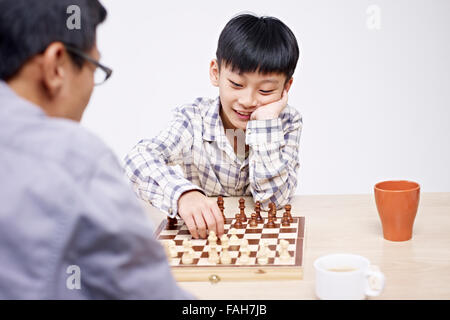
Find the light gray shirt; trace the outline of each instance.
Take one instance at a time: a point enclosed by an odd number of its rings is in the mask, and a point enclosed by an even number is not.
[[[178,287],[172,276],[163,248],[153,237],[154,228],[126,180],[117,158],[102,142],[74,121],[49,117],[38,107],[17,96],[4,82],[0,81],[0,299],[189,299],[194,298]]]

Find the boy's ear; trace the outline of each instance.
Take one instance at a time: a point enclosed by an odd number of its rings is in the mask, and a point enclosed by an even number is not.
[[[219,67],[217,61],[217,59],[213,59],[210,64],[210,78],[212,85],[218,87],[219,85]]]
[[[285,87],[285,89],[288,93],[293,82],[293,78],[290,79],[290,80],[286,82]]]

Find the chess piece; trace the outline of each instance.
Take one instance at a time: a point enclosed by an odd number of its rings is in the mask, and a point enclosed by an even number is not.
[[[220,238],[222,247],[222,251],[220,255],[220,263],[223,264],[230,264],[231,262],[231,256],[228,250],[229,246],[229,240],[226,234],[225,234]]]
[[[176,217],[172,218],[168,217],[168,226],[172,227],[176,225],[177,223],[177,219]]]
[[[174,240],[167,240],[166,242],[168,247],[168,251],[170,258],[176,258],[178,255],[178,253],[176,249],[176,245]]]
[[[245,200],[244,198],[240,198],[239,201],[240,217],[241,222],[247,222],[247,218],[245,214]]]
[[[225,221],[224,208],[224,201],[222,196],[219,196],[217,200],[217,203],[222,215],[222,216]]]
[[[216,246],[217,244],[217,237],[214,231],[210,231],[209,233],[208,240],[208,244],[211,246]]]
[[[256,213],[252,213],[251,216],[250,222],[249,223],[250,227],[257,227],[258,224],[256,220]]]
[[[192,264],[193,262],[194,255],[194,251],[192,247],[192,243],[190,240],[186,239],[184,239],[182,244],[184,253],[183,253],[181,261],[184,264]]]
[[[291,225],[290,224],[289,218],[287,214],[287,213],[286,211],[283,215],[283,217],[281,221],[281,223],[283,227],[287,227]]]
[[[231,236],[229,239],[229,243],[232,247],[233,246],[239,245],[240,241],[236,234],[237,234],[237,229],[235,228],[231,228],[229,232],[230,232]]]
[[[261,205],[260,201],[256,201],[255,206],[255,212],[257,216],[257,223],[264,223],[264,219],[262,217],[260,213],[261,211]]]
[[[243,224],[242,224],[240,215],[239,213],[235,215],[235,220],[236,220],[233,226],[234,228],[239,229],[243,228]]]
[[[219,256],[217,252],[217,245],[218,244],[214,243],[213,244],[209,246],[209,249],[208,262],[214,264],[218,264],[219,262]]]
[[[291,206],[292,205],[289,204],[285,205],[285,211],[286,209],[285,213],[286,212],[289,219],[289,222],[292,223],[294,222],[294,220],[292,216],[290,210],[291,212]]]
[[[271,202],[269,205],[271,214],[272,214],[273,220],[275,223],[277,220],[276,214],[277,212],[275,203]]]
[[[245,265],[250,263],[250,256],[249,258],[250,250],[248,245],[248,241],[247,239],[243,239],[239,250],[240,254],[240,256],[238,259],[237,264],[240,264]]]
[[[275,228],[276,226],[273,219],[272,215],[268,218],[268,222],[265,226],[265,227],[270,228]]]
[[[263,240],[261,240],[260,243],[260,248],[258,252],[257,253],[257,260],[258,264],[263,265],[269,264],[268,263],[268,259],[270,251],[268,247],[268,245],[267,241]]]
[[[291,256],[288,250],[289,243],[287,240],[283,239],[281,239],[279,244],[280,246],[279,253],[280,261],[283,262],[288,262],[291,257]]]

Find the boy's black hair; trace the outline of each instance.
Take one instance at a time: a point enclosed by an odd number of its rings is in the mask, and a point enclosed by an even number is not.
[[[259,72],[263,74],[274,73],[282,73],[286,75],[288,81],[292,76],[295,70],[299,56],[299,48],[295,35],[283,22],[276,18],[267,16],[259,17],[249,14],[241,14],[230,20],[220,34],[216,55],[219,67],[223,64],[230,66],[233,72],[238,71],[240,74],[248,72]]]
[[[0,0],[0,80],[7,80],[15,74],[32,57],[43,52],[53,42],[59,41],[87,52],[93,48],[96,40],[96,27],[106,19],[107,12],[98,0]],[[67,12],[70,5],[77,5],[80,9],[80,29],[70,30],[67,26],[67,21],[73,14]],[[81,68],[85,60],[69,53],[74,64]]]

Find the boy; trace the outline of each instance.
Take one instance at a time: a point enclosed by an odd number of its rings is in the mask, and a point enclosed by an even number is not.
[[[296,190],[297,182],[299,141],[302,125],[302,120],[299,112],[287,105],[287,94],[293,81],[292,77],[299,57],[299,50],[295,36],[285,24],[273,17],[258,17],[248,14],[242,14],[229,21],[220,35],[216,57],[210,64],[210,78],[213,85],[219,88],[219,97],[215,99],[198,98],[191,104],[181,106],[175,110],[175,117],[168,128],[152,139],[140,141],[125,158],[125,169],[138,195],[173,218],[177,213],[185,222],[192,236],[206,238],[208,228],[222,236],[224,222],[216,202],[207,196],[231,196],[252,195],[255,201],[260,201],[263,210],[267,210],[269,202],[274,202],[278,208],[288,203]],[[178,173],[171,169],[172,165],[180,165],[185,175]]]

